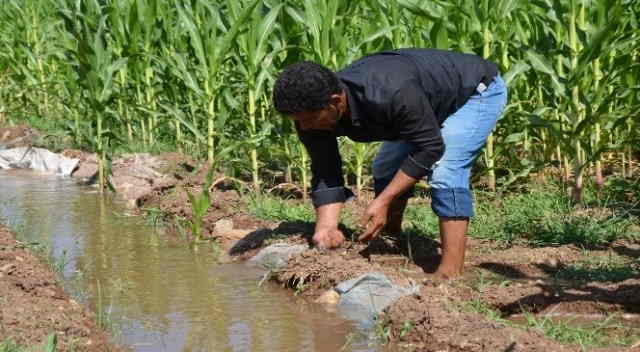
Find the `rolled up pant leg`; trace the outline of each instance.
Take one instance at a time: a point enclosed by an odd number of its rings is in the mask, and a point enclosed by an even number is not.
[[[465,105],[444,121],[441,131],[445,146],[445,153],[433,170],[429,181],[432,188],[432,210],[440,217],[463,218],[473,217],[474,213],[473,198],[470,188],[470,172],[475,160],[480,153],[503,110],[507,99],[507,90],[502,80],[498,75],[486,90],[472,96]]]
[[[474,215],[473,197],[470,188],[470,172],[475,160],[480,153],[503,110],[507,100],[507,91],[502,79],[498,75],[487,89],[472,96],[465,105],[445,120],[441,130],[445,146],[445,153],[427,177],[432,188],[432,209],[438,217],[468,218]],[[403,141],[387,141],[382,144],[374,161],[373,166],[374,185],[376,196],[380,194],[391,181],[403,162],[413,149],[412,145]],[[411,190],[400,197],[406,199],[412,195]]]

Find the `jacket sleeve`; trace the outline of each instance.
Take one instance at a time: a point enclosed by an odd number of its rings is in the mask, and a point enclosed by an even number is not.
[[[311,196],[314,207],[319,207],[326,204],[344,202],[354,197],[354,195],[349,189],[344,187],[344,183],[342,169],[342,162],[338,147],[337,137],[329,132],[307,131],[303,131],[297,128],[299,138],[304,145],[311,159],[312,183],[312,189]]]
[[[420,179],[427,175],[432,166],[444,155],[445,146],[441,135],[440,128],[430,103],[421,86],[416,82],[410,82],[398,90],[394,95],[392,105],[392,115],[395,119],[395,125],[398,131],[399,138],[408,142],[415,147],[413,151],[402,164],[400,169],[409,176],[416,179]]]

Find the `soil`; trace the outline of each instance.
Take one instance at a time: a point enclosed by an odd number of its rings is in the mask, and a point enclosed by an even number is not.
[[[13,148],[26,146],[30,145],[33,141],[39,134],[38,132],[26,125],[17,125],[19,126],[7,127],[0,127],[0,147],[7,148]]]
[[[53,333],[57,335],[57,350],[64,351],[70,350],[81,351],[123,351],[109,342],[105,333],[95,325],[96,318],[94,314],[80,304],[69,297],[58,284],[54,273],[18,241],[14,237],[5,227],[0,226],[0,308],[0,343],[9,339],[21,346],[37,346],[45,344],[49,335]]]
[[[312,247],[313,222],[276,222],[257,219],[248,212],[246,203],[236,189],[245,186],[243,182],[215,174],[210,196],[211,206],[204,218],[204,237],[219,243],[229,255],[224,260],[246,260],[272,242],[309,243],[309,249],[291,258],[286,267],[272,275],[272,279],[310,300],[323,300],[336,284],[373,270],[383,273],[396,284],[418,283],[423,286],[419,294],[403,298],[387,308],[380,318],[384,334],[392,344],[402,350],[433,351],[582,351],[582,347],[562,345],[543,336],[535,329],[519,328],[490,319],[469,306],[473,304],[489,309],[501,319],[510,319],[529,312],[537,316],[595,317],[615,313],[628,319],[635,319],[636,340],[640,326],[640,260],[640,244],[621,242],[599,250],[589,250],[568,246],[534,248],[524,245],[502,248],[493,243],[469,239],[465,276],[446,283],[431,276],[439,261],[439,242],[420,236],[377,239],[366,245],[348,240],[340,249],[325,251]],[[178,154],[172,153],[153,158],[146,155],[126,156],[115,161],[112,181],[120,194],[134,206],[159,212],[169,225],[192,217],[192,211],[185,189],[195,194],[201,191],[207,169],[194,172],[196,163]],[[621,281],[588,281],[562,278],[557,274],[568,266],[594,257],[616,255],[637,263],[632,275]],[[53,278],[32,285],[23,277],[15,276],[14,286],[22,290],[22,297],[64,297],[60,290],[52,296],[46,291],[53,282]],[[372,196],[365,192],[357,202],[347,203],[347,212],[359,214]],[[90,155],[75,151],[65,151],[70,156],[79,157],[87,175],[93,173],[85,167],[94,162]],[[631,349],[614,347],[604,348],[598,351],[640,350],[639,340]],[[93,347],[99,345],[97,337],[86,330]],[[73,324],[66,331],[75,331],[72,319],[66,319],[56,324]],[[66,302],[62,309],[74,309],[75,305]],[[14,314],[5,316],[38,316],[33,314]],[[354,234],[345,229],[345,235],[351,238]],[[30,306],[11,303],[11,307]],[[283,195],[282,189],[276,188],[278,195]],[[32,324],[46,324],[33,319]],[[47,308],[56,307],[48,302]]]
[[[257,219],[247,212],[246,204],[231,183],[222,182],[211,190],[212,206],[205,218],[206,234],[227,249],[232,260],[244,260],[254,255],[261,248],[273,242],[306,243],[310,245],[308,250],[291,258],[285,268],[274,273],[272,279],[302,296],[317,302],[332,301],[331,295],[327,295],[336,284],[364,273],[374,271],[383,273],[396,284],[405,285],[416,283],[424,285],[419,294],[403,298],[389,307],[380,318],[390,342],[401,350],[432,351],[582,351],[581,347],[563,345],[545,337],[538,330],[504,324],[468,309],[470,303],[479,302],[503,319],[510,319],[529,312],[536,316],[603,317],[614,312],[628,319],[636,319],[633,326],[640,327],[640,274],[619,282],[601,281],[560,280],[556,274],[569,265],[597,256],[617,255],[635,260],[640,257],[640,244],[616,243],[605,249],[589,251],[572,246],[532,248],[524,245],[502,248],[492,243],[469,239],[465,275],[460,279],[444,282],[432,276],[439,261],[439,241],[420,236],[377,239],[367,245],[349,240],[337,250],[322,250],[312,247],[313,224],[308,222],[274,222]],[[140,200],[142,205],[159,209],[170,218],[175,215],[188,218],[192,213],[185,192],[168,189]],[[195,192],[201,190],[202,174],[182,178],[177,185]],[[348,203],[347,210],[355,214],[362,210],[368,198],[366,193],[359,201]],[[593,350],[604,351],[628,351],[636,349],[610,347]],[[221,230],[220,221],[231,223]],[[346,237],[355,235],[345,230]],[[292,204],[301,200],[289,200]]]

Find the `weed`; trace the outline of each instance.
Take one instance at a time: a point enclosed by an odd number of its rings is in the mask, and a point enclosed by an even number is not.
[[[304,221],[309,222],[314,221],[315,217],[313,210],[308,204],[292,204],[286,201],[264,195],[250,196],[248,202],[248,209],[251,214],[261,219],[276,221]]]
[[[377,319],[375,324],[374,327],[374,334],[375,338],[383,344],[387,344],[390,340],[391,336],[391,327],[386,319]]]
[[[0,352],[22,352],[26,350],[25,348],[21,347],[14,343],[11,339],[8,339],[0,343]]]
[[[207,173],[205,182],[200,193],[196,195],[194,195],[186,189],[184,189],[189,199],[192,210],[192,218],[185,220],[189,227],[196,243],[201,241],[203,236],[202,229],[204,217],[210,207],[210,188],[213,182],[213,177],[215,170],[212,166]]]
[[[478,274],[476,278],[472,280],[469,286],[475,291],[480,293],[484,293],[489,286],[496,285],[500,287],[504,287],[510,285],[511,281],[504,276],[496,273],[488,273],[482,270],[477,270]]]
[[[525,313],[526,322],[529,327],[539,330],[545,335],[559,342],[567,344],[576,344],[580,346],[584,349],[588,347],[600,347],[612,345],[627,345],[631,343],[633,334],[637,339],[637,331],[634,333],[632,328],[625,327],[615,322],[615,315],[612,315],[603,320],[581,326],[576,326],[577,324],[573,319],[569,320],[562,320],[552,319],[548,317],[538,317],[529,313]],[[610,333],[614,330],[622,331],[622,336]]]
[[[478,298],[459,303],[459,308],[463,311],[470,312],[482,315],[486,317],[487,319],[498,322],[503,324],[510,325],[510,322],[503,318],[501,314],[498,310],[494,309],[489,305],[485,302]]]
[[[571,264],[561,269],[555,274],[556,278],[561,279],[585,282],[598,281],[617,282],[640,276],[640,263],[635,263],[631,260],[617,255],[604,255],[606,256],[587,257],[587,259],[576,263]]]
[[[410,321],[405,321],[402,326],[399,333],[400,338],[404,337],[405,335],[411,331],[414,327],[413,323]]]
[[[628,214],[606,208],[597,216],[593,216],[593,210],[587,209],[576,212],[570,199],[563,194],[560,189],[552,185],[548,185],[544,188],[532,190],[529,194],[508,195],[499,203],[478,201],[477,216],[472,220],[471,233],[473,237],[489,239],[505,244],[511,244],[518,240],[524,240],[530,244],[538,246],[552,245],[575,244],[593,248],[607,244],[619,239],[636,237],[629,230],[636,219]]]
[[[147,225],[156,227],[159,226],[163,226],[166,218],[168,217],[168,213],[158,208],[151,207],[144,209],[145,215],[145,220]]]
[[[476,313],[482,315],[488,319],[509,326],[527,329],[532,328],[538,330],[546,336],[559,342],[565,344],[576,344],[581,346],[583,350],[588,347],[600,347],[612,345],[628,345],[638,338],[638,329],[624,326],[615,322],[615,315],[612,315],[603,320],[586,324],[580,324],[574,319],[565,320],[553,319],[549,317],[540,317],[528,312],[524,313],[525,321],[521,323],[509,320],[503,317],[499,311],[493,308],[488,304],[480,299],[475,299],[457,304],[459,308],[463,311]]]
[[[113,325],[111,320],[111,316],[110,312],[106,310],[104,306],[102,289],[101,284],[99,280],[97,280],[96,287],[97,291],[96,314],[96,322],[98,326],[103,330],[107,331],[112,329]]]
[[[427,204],[421,203],[416,204],[411,204],[407,207],[405,217],[406,220],[410,225],[407,231],[432,238],[434,234],[438,234],[439,232],[438,218]]]
[[[16,344],[9,338],[0,343],[0,352],[22,352],[35,351],[37,350],[47,352],[55,352],[58,344],[57,337],[56,333],[51,333],[47,338],[47,339],[43,346],[31,347],[26,347],[20,346]]]
[[[308,288],[308,284],[303,280],[297,280],[297,282],[295,286],[294,287],[294,295],[297,296],[301,294]]]

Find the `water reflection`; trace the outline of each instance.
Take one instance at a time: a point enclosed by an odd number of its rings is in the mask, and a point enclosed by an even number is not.
[[[261,273],[242,264],[218,264],[212,251],[201,248],[197,253],[182,244],[168,241],[151,227],[146,226],[141,219],[117,215],[125,209],[99,197],[92,188],[78,186],[71,180],[21,171],[0,171],[0,215],[14,225],[20,224],[21,230],[30,240],[48,243],[58,263],[64,262],[65,285],[77,297],[87,301],[95,310],[98,300],[102,302],[101,310],[107,312],[117,331],[118,340],[138,351],[336,351],[342,349],[353,329],[351,324],[312,305],[297,301],[290,293],[270,285],[256,287]],[[373,351],[364,343],[347,345],[345,351]]]

